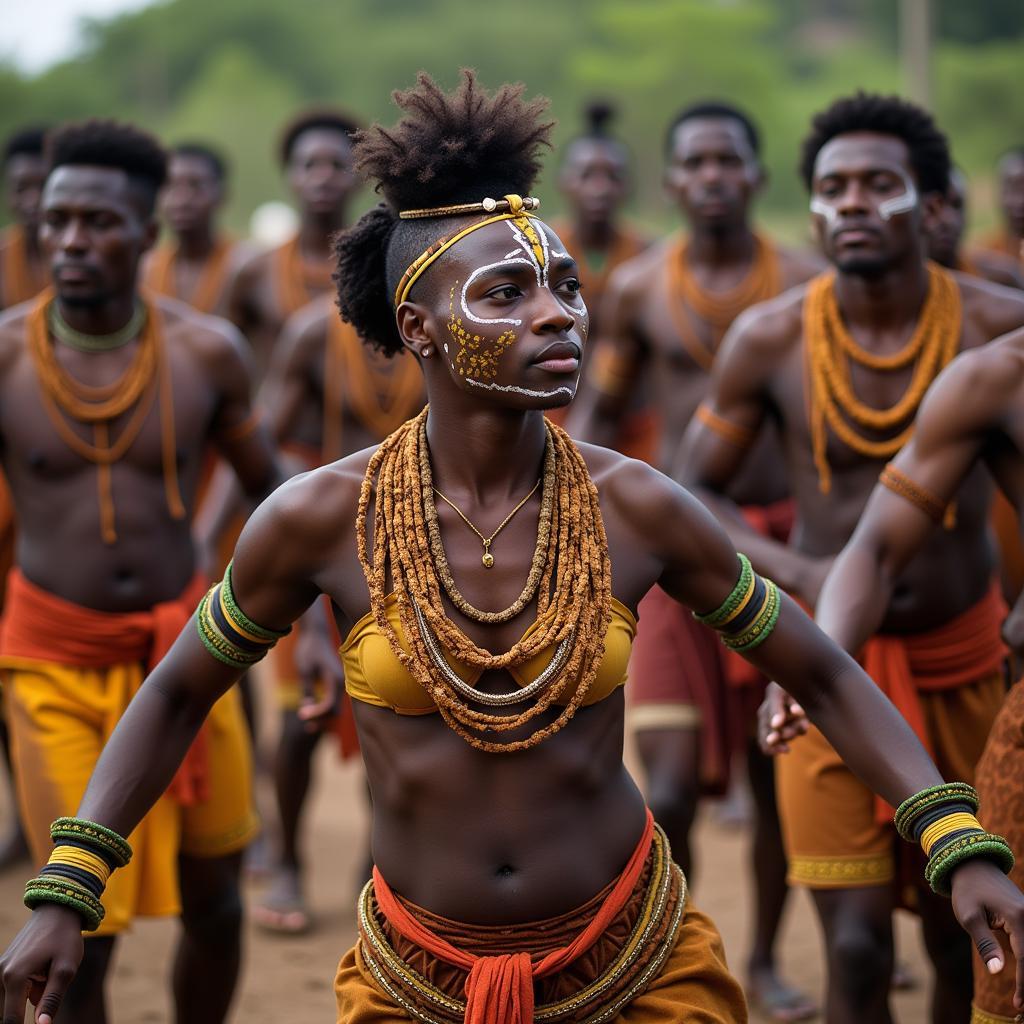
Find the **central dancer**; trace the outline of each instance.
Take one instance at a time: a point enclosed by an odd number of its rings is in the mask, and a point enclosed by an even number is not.
[[[652,467],[595,446],[576,445],[542,413],[572,399],[588,325],[573,257],[527,199],[549,131],[543,100],[523,101],[521,86],[486,94],[467,71],[459,88],[446,95],[428,77],[396,99],[408,116],[390,131],[375,127],[357,139],[356,163],[386,200],[338,242],[339,306],[356,329],[391,354],[407,347],[422,364],[430,405],[378,446],[296,478],[269,498],[246,525],[231,568],[141,691],[105,750],[76,818],[57,823],[52,862],[27,887],[27,903],[39,908],[0,962],[6,1017],[19,1020],[28,996],[42,1001],[36,1024],[49,1024],[81,946],[78,928],[94,919],[106,869],[129,856],[122,840],[168,783],[210,705],[322,592],[330,595],[345,641],[342,652],[373,798],[374,873],[359,902],[360,941],[342,960],[336,984],[340,1022],[358,1024],[407,1021],[524,1024],[531,1021],[746,1021],[742,991],[728,972],[717,932],[689,901],[686,884],[622,761],[624,680],[637,602],[655,582],[722,632],[724,641],[789,688],[863,779],[901,809],[907,836],[930,820],[931,879],[953,889],[954,906],[995,968],[1004,964],[987,922],[1020,931],[1024,898],[989,858],[1006,862],[1006,847],[973,825],[968,786],[946,786],[909,728],[860,668],[771,583],[754,574],[703,506]]]

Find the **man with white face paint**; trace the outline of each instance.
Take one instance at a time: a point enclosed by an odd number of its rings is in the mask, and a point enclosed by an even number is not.
[[[919,403],[931,381],[955,355],[1024,324],[1021,294],[927,262],[925,234],[939,211],[951,168],[946,140],[926,113],[899,99],[860,94],[839,100],[814,120],[800,166],[811,195],[811,212],[822,250],[835,270],[743,315],[727,337],[717,361],[708,410],[732,435],[695,420],[684,439],[680,475],[721,513],[722,522],[758,567],[812,608],[833,560],[851,536],[880,472],[910,436]],[[898,577],[878,634],[854,652],[937,758],[944,775],[970,779],[1003,696],[1001,621],[1006,608],[991,587],[994,565],[986,534],[990,490],[983,475],[972,474],[958,494],[955,518]],[[762,711],[761,741],[773,754],[790,751],[777,765],[778,794],[792,882],[810,887],[823,926],[829,970],[827,1017],[830,1024],[889,1020],[888,993],[892,962],[891,915],[902,879],[916,877],[898,865],[890,810],[878,804],[815,729],[806,730],[798,709],[773,685]],[[778,425],[797,504],[796,526],[788,546],[763,539],[744,526],[724,493],[747,448],[768,419]],[[969,1020],[971,988],[970,947],[957,936],[948,903],[923,888],[914,895],[937,976],[932,1018],[937,1023]],[[882,482],[907,489],[899,473],[888,470]]]

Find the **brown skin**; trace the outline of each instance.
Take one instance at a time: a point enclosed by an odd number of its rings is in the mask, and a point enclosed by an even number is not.
[[[708,389],[708,374],[692,360],[681,343],[667,301],[663,280],[666,243],[652,248],[613,273],[603,304],[600,344],[613,348],[621,365],[629,369],[630,381],[617,396],[606,395],[591,383],[585,383],[570,413],[567,427],[574,437],[606,445],[614,440],[639,388],[649,388],[650,404],[660,417],[662,441],[656,464],[667,469],[684,430]],[[750,206],[763,185],[764,174],[738,122],[726,117],[687,120],[676,131],[665,174],[665,191],[681,211],[690,228],[692,270],[699,284],[710,292],[726,291],[737,285],[749,271],[755,250],[750,220]],[[739,501],[765,504],[785,496],[786,486],[766,448],[750,465],[767,468],[765,472],[752,471],[735,490]],[[803,254],[780,250],[783,289],[805,281],[820,268]],[[710,332],[702,339],[710,344]]]
[[[570,144],[559,174],[559,187],[568,205],[568,213],[576,233],[588,252],[606,250],[613,238],[619,212],[628,195],[630,184],[630,172],[628,155],[624,147],[615,140],[585,137],[577,139]]]
[[[348,201],[357,184],[352,165],[352,146],[347,134],[334,129],[314,128],[304,132],[295,140],[285,171],[289,187],[299,208],[299,236],[302,258],[309,263],[327,265],[331,259],[331,241],[333,234],[345,226]],[[264,252],[254,257],[241,268],[231,287],[229,316],[243,331],[253,345],[261,377],[269,364],[273,347],[290,312],[283,307],[275,278],[273,252]]]
[[[154,407],[124,458],[112,467],[118,541],[108,546],[101,539],[95,467],[72,452],[55,431],[39,397],[36,373],[25,343],[25,311],[21,307],[0,319],[0,453],[19,521],[17,564],[31,581],[65,599],[99,610],[121,612],[147,609],[182,593],[196,569],[188,518],[175,521],[168,512],[164,487],[159,413]],[[99,335],[116,329],[131,316],[139,260],[155,238],[157,227],[136,187],[120,169],[66,165],[51,173],[44,193],[41,241],[48,257],[62,315],[78,330]],[[181,487],[187,509],[191,509],[204,452],[222,433],[250,417],[251,364],[244,341],[228,323],[196,314],[180,303],[158,300],[174,392],[175,436]],[[238,856],[216,859],[180,858],[184,929],[176,960],[174,984],[179,1021],[222,1021],[230,1003],[239,964]],[[253,499],[266,495],[280,479],[267,436],[259,431],[219,448]],[[113,939],[90,940],[85,966],[68,998],[69,1013],[84,1024],[106,1020],[101,989]],[[56,344],[57,359],[76,380],[97,386],[118,378],[136,355],[137,341],[107,353],[85,353]],[[226,915],[211,944],[210,913],[219,906]],[[23,1019],[9,1006],[7,1020]],[[75,424],[84,438],[92,433]]]
[[[563,730],[535,749],[512,756],[481,753],[461,741],[437,715],[401,716],[365,704],[356,711],[374,804],[373,845],[376,862],[397,892],[445,917],[488,923],[511,923],[556,915],[587,900],[620,872],[643,825],[643,799],[622,764],[623,700],[621,690],[592,708],[581,710]],[[541,413],[553,400],[474,388],[450,369],[444,357],[449,289],[474,269],[502,260],[510,237],[501,223],[474,232],[438,262],[396,314],[405,344],[422,358],[431,408],[428,430],[436,483],[481,525],[495,521],[536,481],[543,458],[545,429]],[[277,628],[293,621],[322,593],[330,594],[341,631],[368,611],[369,599],[350,528],[370,452],[364,451],[295,479],[270,496],[249,523],[238,546],[234,579],[239,602],[255,620]],[[718,606],[732,590],[740,568],[729,539],[697,501],[654,469],[606,450],[583,444],[581,449],[599,493],[616,596],[632,609],[655,582],[688,606],[705,610]],[[940,778],[908,727],[854,662],[829,641],[786,599],[775,633],[750,658],[764,673],[785,681],[855,769],[888,800],[898,802]],[[126,835],[166,786],[213,701],[233,684],[238,674],[209,656],[190,627],[142,688],[102,755],[79,812]],[[541,391],[572,383],[578,371],[543,369],[539,359],[583,345],[585,317],[567,312],[576,285],[571,262],[553,272],[550,287],[515,269],[480,275],[470,290],[470,307],[481,316],[520,318],[519,339],[501,358],[495,383]],[[81,951],[78,915],[51,905],[36,912],[0,962],[4,991],[3,1024],[20,1021],[29,993],[44,1000],[38,1024],[48,1024]],[[504,531],[493,570],[481,567],[479,543],[453,516],[442,512],[442,531],[454,574],[468,599],[495,607],[516,597],[533,555],[536,499]],[[973,863],[954,873],[955,896],[980,942],[994,943],[985,920],[990,911],[1014,925],[1023,924],[1024,899],[991,864]],[[536,614],[532,609],[505,625],[483,625],[454,617],[472,639],[494,651],[513,645]],[[506,690],[511,680],[492,672],[478,685]]]
[[[953,171],[949,188],[928,232],[927,249],[929,258],[951,269],[968,270],[962,264],[962,245],[967,219],[967,181],[959,171]],[[968,253],[969,271],[992,282],[1010,287],[1024,288],[1024,277],[1018,262],[1001,253],[985,250]]]
[[[193,295],[198,287],[208,259],[218,239],[217,221],[226,198],[225,183],[219,178],[210,162],[200,155],[176,153],[169,158],[167,180],[160,197],[160,212],[177,248],[174,270],[176,295],[187,297]],[[236,242],[229,257],[228,282],[253,256],[253,251],[247,246]],[[226,285],[212,312],[218,316],[229,316],[230,288]]]
[[[4,166],[4,190],[13,219],[24,229],[30,265],[34,273],[42,273],[44,261],[37,236],[40,218],[40,199],[46,176],[46,163],[42,155],[22,154],[13,155]],[[5,245],[10,243],[5,239],[0,239],[0,256]],[[0,278],[0,296],[3,296],[3,282]],[[2,271],[3,261],[0,257],[0,275]]]
[[[797,521],[788,546],[761,537],[744,524],[726,490],[742,463],[743,452],[698,422],[691,424],[682,444],[679,473],[716,510],[738,548],[747,552],[758,569],[813,607],[832,560],[853,533],[884,462],[859,455],[830,437],[831,494],[822,494],[813,460],[805,403],[805,368],[802,344],[804,288],[798,288],[740,318],[726,339],[714,369],[710,402],[715,412],[732,423],[758,430],[767,419],[778,429],[797,506]],[[838,270],[836,293],[844,321],[858,344],[872,353],[887,354],[903,348],[913,332],[927,290],[921,232],[931,224],[942,199],[927,195],[913,211],[884,220],[877,211],[883,201],[903,194],[913,174],[906,145],[896,137],[851,132],[831,140],[818,155],[812,192],[836,211],[832,224],[822,216],[815,217],[821,248]],[[912,562],[899,576],[883,619],[875,625],[888,632],[920,632],[947,622],[979,600],[988,588],[994,566],[985,533],[990,492],[979,470],[959,494],[957,527],[930,538],[927,555]],[[815,892],[830,951],[829,1021],[887,1020],[891,895],[887,888]],[[1024,295],[957,274],[963,305],[962,350],[974,348],[1024,323]],[[941,965],[935,1020],[962,1019],[970,998],[968,963],[962,954],[955,963]],[[878,374],[855,366],[852,381],[861,399],[876,407],[888,407],[906,390],[911,372]],[[880,957],[870,970],[837,952],[850,930]],[[930,937],[944,931],[949,937],[931,948],[952,948],[955,938],[947,912],[938,904],[925,922]]]
[[[1000,207],[1006,231],[1010,238],[1024,243],[1024,154],[1014,153],[1004,157],[999,166]]]

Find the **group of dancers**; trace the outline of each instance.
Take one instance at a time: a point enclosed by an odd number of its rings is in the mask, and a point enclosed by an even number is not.
[[[257,834],[247,673],[266,656],[280,701],[273,878],[254,916],[278,932],[311,926],[299,839],[315,746],[326,731],[363,759],[372,807],[371,862],[357,905],[358,942],[342,957],[335,984],[339,1024],[746,1021],[748,1002],[774,1021],[809,1019],[819,1008],[778,975],[775,942],[789,884],[810,888],[822,927],[828,975],[823,1017],[831,1024],[890,1021],[894,908],[916,910],[934,968],[933,1022],[1012,1022],[1024,1009],[1024,874],[1012,857],[1024,842],[1024,691],[1011,670],[1024,646],[1017,517],[1024,500],[1024,153],[1009,151],[999,165],[1005,231],[979,251],[964,249],[966,185],[932,116],[903,99],[861,93],[834,101],[813,120],[799,158],[814,236],[803,252],[782,247],[754,227],[753,204],[766,183],[757,125],[733,104],[701,101],[678,113],[664,135],[664,184],[685,225],[660,242],[623,222],[633,162],[600,104],[558,158],[567,218],[547,223],[534,192],[553,127],[545,101],[509,84],[490,93],[470,71],[450,93],[425,76],[395,97],[401,119],[386,128],[325,107],[302,113],[281,133],[280,162],[300,215],[295,237],[270,250],[227,236],[218,223],[229,171],[215,148],[196,142],[166,148],[138,127],[100,119],[17,133],[3,154],[13,216],[0,257],[0,451],[6,485],[0,535],[6,578],[0,645],[6,739],[24,836],[39,868],[24,889],[31,916],[0,959],[0,1021],[105,1023],[104,983],[115,943],[136,915],[181,915],[172,973],[176,1021],[218,1024],[228,1017],[241,963],[242,855]],[[690,832],[700,796],[722,791],[743,764],[753,797],[754,928],[742,986],[730,971],[715,925],[693,904]],[[645,795],[622,765],[625,725],[636,731]],[[347,206],[364,181],[381,201],[351,225]]]

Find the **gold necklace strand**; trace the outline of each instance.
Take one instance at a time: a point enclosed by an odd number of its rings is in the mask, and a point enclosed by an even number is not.
[[[447,503],[459,516],[463,521],[479,538],[484,548],[484,553],[481,560],[484,567],[488,569],[492,568],[495,563],[494,557],[490,553],[490,546],[495,538],[532,497],[541,486],[541,477],[536,482],[529,492],[513,509],[489,537],[485,537],[482,533],[454,503],[435,486],[431,488],[433,493]]]
[[[506,693],[495,694],[479,690],[464,681],[451,667],[445,658],[418,605],[413,605],[421,634],[434,666],[446,679],[452,687],[466,699],[490,706],[509,706],[531,698],[538,693],[562,670],[572,646],[573,638],[572,632],[559,643],[550,662],[535,680],[526,686]]]
[[[466,600],[454,581],[442,542],[436,508],[433,498],[432,474],[429,457],[429,447],[424,436],[420,437],[420,473],[423,484],[423,500],[432,555],[442,587],[454,606],[466,617],[482,623],[499,624],[509,621],[519,615],[536,594],[542,578],[551,531],[555,483],[554,448],[550,430],[546,430],[544,467],[542,477],[541,507],[538,523],[537,541],[527,580],[518,598],[508,607],[500,611],[482,611]]]
[[[146,305],[138,301],[135,302],[132,315],[128,322],[116,331],[107,334],[95,335],[79,331],[68,324],[60,312],[57,301],[53,301],[48,305],[47,316],[49,329],[55,338],[64,344],[79,351],[90,352],[108,351],[123,347],[136,338],[144,328],[147,316]]]
[[[532,748],[565,726],[585,700],[598,671],[611,618],[611,581],[609,553],[597,493],[579,450],[561,428],[550,425],[556,470],[551,532],[537,598],[537,619],[533,626],[510,650],[496,655],[478,646],[445,612],[437,569],[430,552],[420,469],[421,427],[430,412],[428,407],[384,441],[371,458],[361,487],[356,523],[359,559],[366,579],[374,618],[396,657],[437,706],[446,724],[472,747],[490,752],[508,752]],[[445,657],[483,671],[504,670],[527,663],[572,637],[566,662],[526,710],[516,713],[494,714],[478,710],[457,691],[433,660],[418,624],[417,607]],[[551,722],[537,727],[524,738],[500,743],[485,735],[517,730],[546,712],[563,693],[568,699]],[[389,583],[396,596],[399,624],[389,622]],[[370,500],[375,502],[372,539],[367,538]]]

